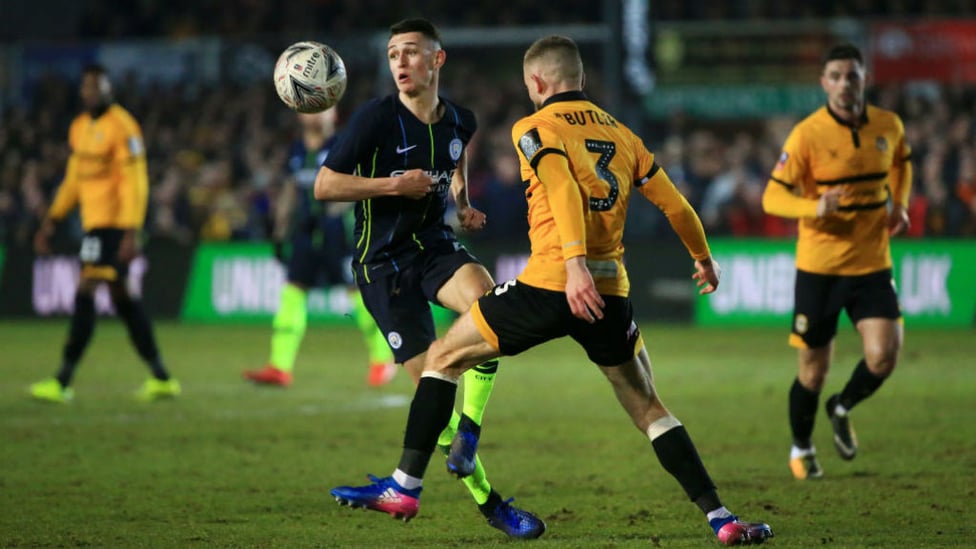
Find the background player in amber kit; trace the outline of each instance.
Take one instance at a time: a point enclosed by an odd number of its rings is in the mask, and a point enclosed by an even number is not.
[[[30,392],[37,399],[58,402],[70,401],[74,393],[69,386],[76,368],[92,337],[95,321],[94,291],[102,283],[107,283],[115,310],[125,323],[131,340],[140,356],[148,365],[152,374],[135,395],[145,401],[178,396],[181,390],[178,381],[170,377],[161,360],[150,321],[138,297],[129,291],[126,279],[129,264],[139,251],[139,233],[144,223],[148,197],[148,180],[145,151],[140,127],[130,113],[113,101],[110,81],[103,67],[94,65],[83,69],[80,93],[85,112],[76,117],[70,127],[69,142],[71,152],[64,177],[48,213],[35,237],[35,251],[40,254],[49,253],[49,239],[57,223],[79,204],[84,235],[79,254],[82,266],[68,337],[63,349],[62,364],[56,376],[31,385]]]
[[[796,259],[795,306],[790,344],[799,348],[799,371],[789,393],[789,416],[793,439],[789,465],[796,479],[818,478],[823,474],[811,439],[819,396],[829,369],[840,311],[845,310],[861,336],[864,354],[842,391],[826,400],[826,413],[832,425],[834,444],[842,459],[854,459],[858,445],[848,414],[854,406],[875,392],[894,370],[903,338],[900,309],[892,278],[889,236],[903,232],[908,226],[907,208],[912,172],[902,122],[896,114],[864,103],[864,91],[866,72],[860,51],[851,44],[834,46],[825,56],[820,82],[828,98],[827,104],[799,123],[790,134],[763,196],[763,207],[769,214],[800,219]]]
[[[528,199],[531,254],[523,273],[483,296],[453,324],[446,336],[432,344],[410,411],[400,463],[391,476],[364,487],[338,487],[331,492],[338,500],[411,517],[417,512],[423,477],[440,432],[449,422],[459,377],[471,367],[494,357],[517,354],[550,340],[568,335],[578,342],[610,382],[619,401],[640,431],[647,435],[662,466],[677,479],[691,500],[702,510],[719,541],[729,545],[761,543],[773,534],[768,525],[740,521],[723,504],[684,426],[664,407],[654,388],[650,363],[629,301],[629,280],[624,264],[622,239],[630,195],[635,189],[664,212],[692,256],[701,293],[713,293],[719,282],[719,266],[712,260],[700,219],[636,135],[588,99],[582,91],[583,69],[577,45],[567,37],[550,36],[533,43],[524,56],[524,82],[537,112],[517,122],[512,132]],[[383,509],[371,504],[374,499],[383,499]]]

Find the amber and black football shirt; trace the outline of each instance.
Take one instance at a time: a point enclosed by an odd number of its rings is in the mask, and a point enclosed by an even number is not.
[[[127,229],[140,229],[144,224],[148,198],[148,177],[145,150],[140,126],[127,110],[114,103],[102,113],[94,118],[87,112],[76,117],[69,128],[69,145],[71,151],[63,181],[56,194],[48,214],[53,220],[61,220],[79,203],[83,229],[87,231],[104,228]]]
[[[565,291],[566,279],[565,260],[584,254],[599,293],[606,295],[629,296],[629,282],[622,259],[624,252],[622,240],[629,198],[635,188],[663,211],[695,259],[707,259],[709,251],[699,218],[662,169],[655,164],[653,155],[633,132],[587,98],[583,92],[573,91],[551,96],[538,111],[520,120],[513,126],[512,137],[521,165],[521,175],[527,186],[529,233],[532,254],[518,280],[528,285],[555,291]]]
[[[795,126],[785,143],[779,160],[773,171],[763,199],[764,208],[771,214],[800,219],[796,258],[797,269],[812,273],[836,275],[860,275],[891,268],[891,261],[887,223],[887,207],[889,196],[895,203],[908,206],[912,173],[910,161],[910,149],[905,140],[903,125],[899,117],[890,111],[868,105],[859,125],[852,126],[838,117],[826,106],[816,111]],[[816,217],[818,197],[828,190],[840,186],[844,189],[839,211],[821,218]]]

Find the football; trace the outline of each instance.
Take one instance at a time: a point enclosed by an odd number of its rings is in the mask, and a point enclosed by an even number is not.
[[[340,100],[345,91],[347,83],[347,76],[344,62],[335,50],[324,44],[311,41],[303,41],[292,44],[281,53],[274,68],[274,79],[276,90],[280,98],[289,108],[302,113],[314,113],[323,111],[332,107]]]

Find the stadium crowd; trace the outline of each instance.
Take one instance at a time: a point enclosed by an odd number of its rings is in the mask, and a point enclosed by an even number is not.
[[[400,18],[415,15],[416,8],[403,5],[397,7],[381,0],[309,0],[281,3],[271,3],[258,0],[186,0],[117,2],[112,0],[88,0],[79,14],[76,33],[83,38],[113,38],[143,36],[170,36],[174,37],[217,34],[225,36],[249,36],[254,34],[313,29],[328,34],[343,29],[383,27]],[[656,0],[651,3],[655,19],[663,21],[684,20],[744,20],[863,17],[970,16],[976,13],[976,3],[971,0],[856,0],[841,2],[820,0],[800,3],[793,3],[770,0],[739,0],[727,2],[715,2],[708,0]],[[442,25],[494,26],[592,22],[600,19],[605,8],[603,2],[588,0],[563,0],[557,4],[519,0],[502,3],[490,2],[458,2],[447,0],[426,0],[423,4],[426,14],[435,14]]]
[[[267,238],[274,201],[284,181],[283,159],[296,128],[294,116],[280,104],[270,85],[256,84],[243,91],[228,85],[190,94],[180,87],[161,87],[148,94],[127,94],[120,85],[119,101],[142,121],[149,155],[151,199],[148,233],[189,243],[198,240],[250,240]],[[763,188],[794,117],[718,124],[678,115],[654,125],[654,134],[644,136],[661,163],[700,213],[710,234],[786,236],[796,225],[764,215],[760,203]],[[927,86],[889,86],[871,91],[871,101],[901,114],[913,152],[914,176],[911,236],[976,236],[976,90]],[[40,82],[32,109],[9,108],[0,125],[0,241],[27,243],[61,179],[67,156],[66,129],[77,109],[76,82],[50,75]],[[487,213],[490,221],[484,233],[475,238],[504,239],[525,233],[525,203],[509,133],[511,121],[530,108],[521,98],[521,82],[513,77],[507,85],[495,84],[491,98],[479,92],[486,85],[474,66],[454,66],[447,88],[461,101],[474,106],[482,125],[474,144],[470,188],[473,202]],[[634,216],[631,237],[656,233],[662,222],[648,210],[648,216]],[[370,91],[353,89],[341,106],[349,108]]]
[[[297,128],[294,117],[278,100],[269,82],[209,85],[155,85],[136,94],[132,75],[114,75],[118,100],[142,123],[149,157],[151,201],[147,232],[189,243],[199,240],[251,240],[268,238],[271,213],[284,180],[283,159]],[[762,190],[795,117],[715,122],[675,113],[669,119],[651,121],[643,137],[701,215],[710,234],[786,236],[795,232],[795,224],[764,215],[760,205]],[[911,236],[975,236],[976,224],[976,88],[907,84],[869,89],[869,101],[898,112],[904,120],[915,166]],[[402,14],[373,0],[348,1],[308,0],[278,6],[253,0],[174,0],[165,4],[149,0],[123,3],[95,0],[79,5],[72,35],[91,40],[108,40],[125,37],[244,36],[306,29],[312,21],[319,33],[351,28],[381,28]],[[68,152],[66,142],[68,124],[79,108],[75,81],[51,72],[37,81],[30,104],[10,103],[0,115],[0,242],[28,243],[61,178]],[[488,70],[475,56],[453,54],[442,85],[452,99],[474,108],[481,127],[471,147],[470,193],[474,204],[488,213],[489,223],[478,239],[505,239],[526,234],[525,203],[509,132],[511,124],[530,109],[518,74]],[[444,25],[494,25],[592,22],[602,17],[600,2],[567,0],[556,7],[520,0],[502,5],[432,0],[424,5]],[[964,0],[861,0],[852,2],[807,2],[801,15],[816,17],[976,14],[976,2]],[[708,19],[756,19],[799,15],[781,13],[793,6],[767,0],[746,0],[725,3],[668,0],[653,3],[654,17],[661,20]],[[641,214],[631,216],[629,236],[638,238],[665,230],[666,224],[653,207],[634,201]],[[350,89],[340,105],[341,117],[377,89],[372,79],[350,78]],[[599,101],[603,95],[599,76],[590,75],[586,90]]]

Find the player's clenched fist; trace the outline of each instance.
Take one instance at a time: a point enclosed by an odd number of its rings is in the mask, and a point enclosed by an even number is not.
[[[421,199],[433,190],[433,179],[421,169],[413,169],[405,172],[401,175],[397,176],[395,185],[399,195],[414,199]]]
[[[476,231],[482,229],[486,224],[487,219],[485,214],[475,208],[469,206],[457,209],[457,217],[462,228],[467,231]]]

